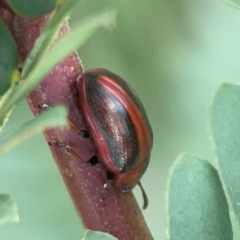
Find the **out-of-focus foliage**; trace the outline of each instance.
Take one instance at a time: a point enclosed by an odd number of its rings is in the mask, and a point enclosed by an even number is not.
[[[165,199],[166,181],[170,166],[178,154],[186,150],[202,156],[203,158],[213,160],[207,129],[208,106],[211,100],[213,93],[220,81],[228,81],[240,83],[239,53],[240,49],[240,11],[230,7],[219,1],[191,1],[181,0],[175,1],[153,0],[146,1],[113,0],[91,1],[76,12],[72,18],[71,23],[79,20],[83,17],[99,10],[105,5],[118,8],[117,27],[109,32],[99,30],[79,52],[85,69],[96,67],[103,67],[115,72],[131,83],[142,99],[153,127],[154,135],[154,146],[151,162],[142,182],[150,200],[148,209],[143,212],[155,239],[166,239],[166,224]],[[1,160],[0,171],[0,187],[4,192],[8,192],[14,196],[21,211],[21,225],[5,225],[1,227],[1,237],[10,240],[21,239],[30,240],[52,240],[79,239],[83,234],[79,226],[80,222],[60,175],[42,136],[39,136],[23,144]],[[9,128],[15,124],[24,122],[32,116],[25,103],[17,108],[9,122]],[[139,198],[140,205],[142,200],[140,192],[137,188],[136,193]]]
[[[214,152],[216,153],[217,165],[218,168],[229,199],[229,203],[239,223],[240,223],[240,210],[239,205],[240,193],[239,189],[240,179],[239,173],[240,169],[240,163],[239,159],[240,155],[240,140],[239,136],[240,130],[240,85],[226,83],[221,85],[216,93],[212,104],[210,110],[210,131],[212,136]]]
[[[17,223],[21,220],[20,219],[18,215],[18,209],[16,204],[14,201],[9,195],[5,194],[0,194],[0,226],[1,224],[10,223]]]
[[[240,1],[238,0],[221,0],[224,2],[229,5],[238,9],[240,9]]]
[[[56,0],[44,0],[40,1],[22,0],[7,0],[8,3],[12,10],[20,15],[34,18],[42,16],[49,13],[55,9],[62,1]]]
[[[34,119],[27,122],[21,125],[16,127],[12,130],[0,136],[0,144],[1,148],[0,153],[0,158],[25,140],[30,138],[35,135],[44,130],[47,129],[55,127],[66,127],[68,126],[68,122],[67,118],[68,110],[65,106],[56,106],[54,107],[49,109]]]

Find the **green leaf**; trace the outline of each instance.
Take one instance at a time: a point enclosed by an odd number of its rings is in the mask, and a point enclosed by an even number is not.
[[[9,195],[5,194],[0,194],[0,224],[9,223],[17,223],[21,220],[20,219],[18,215],[18,210],[17,206],[14,201]]]
[[[240,0],[222,0],[222,1],[231,6],[235,8],[240,9]]]
[[[213,145],[217,158],[217,164],[219,169],[220,175],[227,193],[231,207],[232,207],[236,216],[238,220],[238,225],[240,222],[240,154],[240,86],[238,85],[227,83],[222,83],[218,89],[214,97],[212,104],[210,108],[210,131],[212,138]]]
[[[72,28],[72,31],[67,34],[47,53],[42,61],[40,61],[38,65],[34,71],[32,71],[30,75],[25,81],[31,81],[30,79],[38,77],[40,79],[46,76],[51,69],[58,63],[78,48],[82,46],[91,35],[100,27],[110,27],[113,25],[116,15],[116,11],[108,11],[101,14],[92,17],[86,20],[81,24],[74,28]]]
[[[43,57],[48,50],[49,52],[49,50],[52,45],[54,40],[63,24],[63,21],[67,19],[73,10],[76,9],[78,4],[82,3],[82,1],[76,0],[66,0],[64,4],[60,7],[58,9],[55,13],[51,19],[44,27],[41,32],[41,34],[37,40],[34,46],[34,47],[25,61],[23,66],[22,73],[22,77],[25,78],[30,71],[34,68]]]
[[[112,26],[115,19],[116,13],[115,11],[107,11],[87,20],[74,29],[63,38],[57,42],[55,46],[51,48],[49,52],[45,54],[44,58],[41,59],[33,70],[27,74],[26,78],[23,77],[22,81],[19,84],[19,88],[14,88],[2,105],[1,113],[0,118],[0,123],[2,123],[6,115],[20,100],[24,98],[27,93],[34,89],[39,83],[51,70],[55,65],[85,43],[85,42],[100,26],[108,27]]]
[[[183,153],[174,164],[172,168],[168,185],[167,199],[168,219],[168,231],[171,240],[219,240],[233,239],[233,235],[229,213],[229,208],[218,173],[212,165],[206,161],[196,156],[187,153]]]
[[[84,236],[85,237],[81,240],[97,240],[95,239],[100,240],[117,240],[117,238],[116,238],[111,235],[107,233],[101,232],[96,231],[86,230]]]
[[[79,22],[77,26],[73,27],[70,33],[67,34],[55,44],[55,46],[50,49],[51,44],[55,36],[63,23],[61,21],[67,12],[68,14],[67,7],[63,6],[60,10],[65,10],[63,17],[61,14],[57,14],[55,18],[50,22],[44,30],[39,40],[27,59],[26,63],[23,67],[22,76],[24,79],[28,79],[30,74],[30,79],[33,75],[35,76],[41,74],[40,80],[47,75],[50,70],[58,63],[78,48],[82,46],[91,35],[100,27],[111,27],[115,22],[116,15],[116,11],[106,11],[100,14],[90,17],[83,21]],[[49,25],[59,26],[57,28],[51,29]],[[29,73],[30,69],[32,71]],[[51,23],[54,22],[55,24]]]
[[[6,0],[6,1],[13,10],[20,15],[27,17],[40,17],[49,13],[53,11],[58,4],[58,1],[56,0],[43,0],[39,1],[27,0]]]
[[[12,77],[15,76],[14,74],[18,64],[18,52],[16,44],[11,34],[8,30],[4,24],[0,19],[0,45],[1,49],[0,60],[0,96],[2,95],[10,88],[11,84]]]
[[[56,106],[42,113],[41,115],[34,119],[17,127],[11,131],[5,134],[0,137],[0,156],[2,156],[26,139],[27,139],[47,128],[50,128],[60,126],[67,126],[68,123],[67,118],[67,111],[65,107],[63,106]]]
[[[44,54],[49,50],[53,43],[54,39],[62,26],[63,22],[76,7],[80,1],[78,0],[57,0],[59,6],[64,2],[66,2],[62,6],[58,8],[58,9],[49,22],[44,27],[42,31],[43,32],[40,36],[36,42],[34,47],[28,56],[24,63],[22,71],[22,78],[26,78],[29,72],[37,66],[39,61],[43,58]],[[0,101],[0,132],[7,121],[13,109],[25,96],[31,90],[43,79],[36,78],[34,86],[28,86],[27,82],[22,88],[21,85],[22,83],[20,82],[19,86],[12,85],[12,86],[8,91],[2,98]],[[17,74],[12,74],[14,78]],[[16,81],[15,77],[12,82]]]
[[[5,115],[1,115],[1,110],[4,105],[6,101],[9,97],[13,90],[15,86],[14,84],[12,85],[11,85],[10,89],[4,94],[0,100],[0,117],[1,121],[0,124],[0,132],[1,132],[3,128],[8,121],[11,114],[14,108],[14,107],[9,110]]]

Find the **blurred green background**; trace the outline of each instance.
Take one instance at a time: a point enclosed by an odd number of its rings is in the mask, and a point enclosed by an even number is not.
[[[240,83],[240,11],[234,9],[219,1],[189,1],[185,0],[171,1],[157,0],[139,1],[123,0],[119,1],[101,0],[89,2],[73,14],[70,24],[82,19],[81,18],[109,6],[118,9],[117,27],[109,31],[103,30],[98,31],[79,51],[80,56],[85,69],[97,67],[104,67],[118,74],[127,80],[137,91],[143,102],[152,124],[154,135],[154,147],[150,165],[142,180],[150,201],[150,205],[144,214],[155,239],[166,239],[166,228],[165,195],[167,178],[170,166],[176,157],[183,151],[189,151],[197,154],[214,163],[207,127],[208,107],[215,89],[220,82],[225,81]],[[0,240],[16,240],[20,239],[29,240],[74,240],[81,239],[83,230],[79,219],[46,143],[42,135],[38,135],[20,145],[13,151],[1,159],[0,170],[0,192],[12,194],[18,205],[21,220],[20,224],[9,224],[0,227]],[[25,100],[15,110],[7,126],[5,131],[33,117]],[[134,191],[141,206],[142,202],[140,191],[137,187]]]

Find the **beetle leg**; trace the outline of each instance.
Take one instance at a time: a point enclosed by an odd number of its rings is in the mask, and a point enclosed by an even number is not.
[[[98,157],[95,155],[91,157],[89,161],[88,159],[87,166],[93,166],[97,164],[98,164]]]
[[[56,146],[60,147],[64,147],[66,152],[67,153],[69,154],[78,160],[83,163],[86,163],[86,165],[90,167],[90,166],[94,166],[94,165],[98,164],[98,157],[95,155],[90,158],[91,159],[87,161],[87,163],[82,159],[79,155],[72,147],[68,145],[63,143],[53,142],[48,142],[49,146],[51,146],[51,147],[55,145]]]
[[[65,145],[66,150],[65,151],[73,157],[82,163],[86,163],[79,155],[71,146],[67,145]],[[89,161],[92,161],[90,160],[94,158],[93,157],[89,160],[86,165],[89,166],[89,163]],[[96,163],[93,164],[92,162],[92,165],[90,165],[91,166],[95,165]],[[92,160],[93,161],[94,163],[94,160]]]
[[[142,193],[143,199],[143,209],[146,209],[148,206],[148,201],[149,203],[147,195],[140,181],[139,180],[138,185],[140,188]]]
[[[89,132],[85,130],[79,130],[75,124],[70,120],[68,118],[68,122],[71,127],[79,133],[77,134],[84,138],[89,138],[90,136]],[[52,107],[48,106],[50,105],[44,104],[38,104],[38,108],[43,109],[41,110],[46,110]]]
[[[89,138],[90,136],[89,132],[85,130],[79,130],[78,134],[82,137],[85,138]]]
[[[69,124],[72,128],[78,132],[79,130],[75,124],[71,121],[68,119]]]
[[[73,148],[67,144],[57,142],[53,141],[55,142],[48,142],[49,146],[51,147],[55,146],[59,147],[63,147],[65,148],[65,152],[68,154],[69,154],[78,160],[83,163],[86,163]]]
[[[114,179],[114,173],[110,171],[106,171],[107,182],[108,182],[112,183]]]
[[[78,132],[78,136],[79,135],[84,138],[89,138],[90,136],[89,132],[85,130],[79,130],[77,127],[72,121],[68,120],[70,126]]]
[[[66,147],[66,152],[78,160],[83,163],[85,163],[85,162],[73,148],[68,145],[64,146]]]

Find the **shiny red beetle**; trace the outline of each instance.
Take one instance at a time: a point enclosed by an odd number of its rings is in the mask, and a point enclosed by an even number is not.
[[[98,151],[98,158],[113,175],[113,183],[125,193],[129,192],[137,183],[141,187],[144,198],[144,208],[146,208],[148,203],[146,195],[140,183],[140,179],[147,168],[150,158],[153,141],[153,133],[147,115],[140,99],[130,85],[117,75],[105,69],[93,69],[84,73],[81,77],[78,84],[81,105],[83,110],[83,114],[92,136],[96,144]]]

